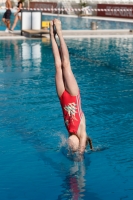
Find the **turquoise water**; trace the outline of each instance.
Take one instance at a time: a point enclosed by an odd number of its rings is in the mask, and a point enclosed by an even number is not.
[[[62,28],[66,30],[73,29],[90,30],[91,28],[91,22],[94,21],[92,22],[96,21],[97,23],[98,29],[133,29],[133,23],[129,22],[120,22],[114,21],[100,20],[88,18],[78,18],[68,17],[54,16],[55,18],[59,18],[62,22]],[[53,17],[53,16],[42,15],[42,20],[53,20]],[[17,26],[16,25],[15,30],[20,30],[21,28],[21,23],[22,22],[18,21]],[[5,30],[5,27],[2,21],[0,21],[0,30]],[[13,24],[14,18],[14,16],[12,12],[11,19],[11,24]],[[3,13],[0,13],[0,17],[2,20]]]
[[[82,105],[83,110],[86,116],[87,131],[93,141],[94,148],[94,152],[91,152],[88,147],[85,153],[85,159],[81,162],[75,162],[67,158],[62,151],[64,143],[67,137],[67,132],[64,125],[61,108],[56,94],[54,78],[54,62],[50,45],[48,40],[14,40],[0,41],[0,147],[0,175],[1,179],[0,184],[0,199],[5,200],[44,200],[54,199],[63,200],[67,199],[80,200],[104,200],[133,199],[133,158],[132,154],[133,150],[133,68],[133,39],[120,39],[94,39],[66,40],[69,49],[72,68],[78,82],[81,91]]]

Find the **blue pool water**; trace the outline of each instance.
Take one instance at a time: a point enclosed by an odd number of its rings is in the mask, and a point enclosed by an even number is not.
[[[67,137],[67,132],[64,125],[61,108],[56,93],[54,79],[54,62],[49,41],[45,39],[0,41],[0,147],[0,199],[5,200],[71,200],[112,200],[133,199],[133,113],[133,39],[120,39],[90,39],[66,40],[69,49],[72,68],[78,82],[81,91],[82,105],[83,110],[86,116],[87,131],[93,141],[94,148],[94,152],[91,152],[88,147],[85,154],[85,159],[81,162],[75,162],[67,158],[62,151],[64,143]]]
[[[90,30],[91,28],[91,22],[93,21],[97,22],[98,29],[133,29],[133,23],[129,22],[112,21],[104,20],[100,20],[88,18],[83,18],[79,17],[79,18],[70,17],[54,16],[55,17],[48,15],[43,15],[42,18],[42,20],[47,20],[49,21],[54,19],[52,18],[59,18],[62,22],[62,26],[64,30],[75,29],[86,30]],[[15,30],[20,30],[21,26],[21,22],[19,21],[18,20],[17,27],[16,25]],[[5,27],[2,21],[0,21],[0,30],[5,30]],[[13,24],[14,18],[14,16],[12,12],[11,19],[11,24]],[[0,17],[2,20],[3,13],[0,13]]]

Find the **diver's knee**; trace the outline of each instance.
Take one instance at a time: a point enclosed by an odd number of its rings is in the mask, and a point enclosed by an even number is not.
[[[61,69],[62,64],[60,60],[61,59],[57,59],[57,61],[55,63],[56,69]]]
[[[63,68],[67,68],[70,67],[70,61],[68,59],[64,59],[63,61],[62,59],[62,64]]]

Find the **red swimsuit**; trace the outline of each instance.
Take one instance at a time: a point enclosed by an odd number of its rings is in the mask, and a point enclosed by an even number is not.
[[[77,96],[72,96],[65,90],[61,96],[60,98],[60,102],[62,107],[64,117],[64,121],[67,129],[69,133],[73,133],[76,134],[82,117],[83,115],[83,113],[81,107],[81,103],[80,94],[79,92]]]

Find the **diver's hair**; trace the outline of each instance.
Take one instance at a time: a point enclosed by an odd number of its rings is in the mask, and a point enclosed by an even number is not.
[[[90,147],[91,151],[93,149],[92,140],[91,141],[90,137],[87,136],[86,143],[86,147],[89,143]]]

